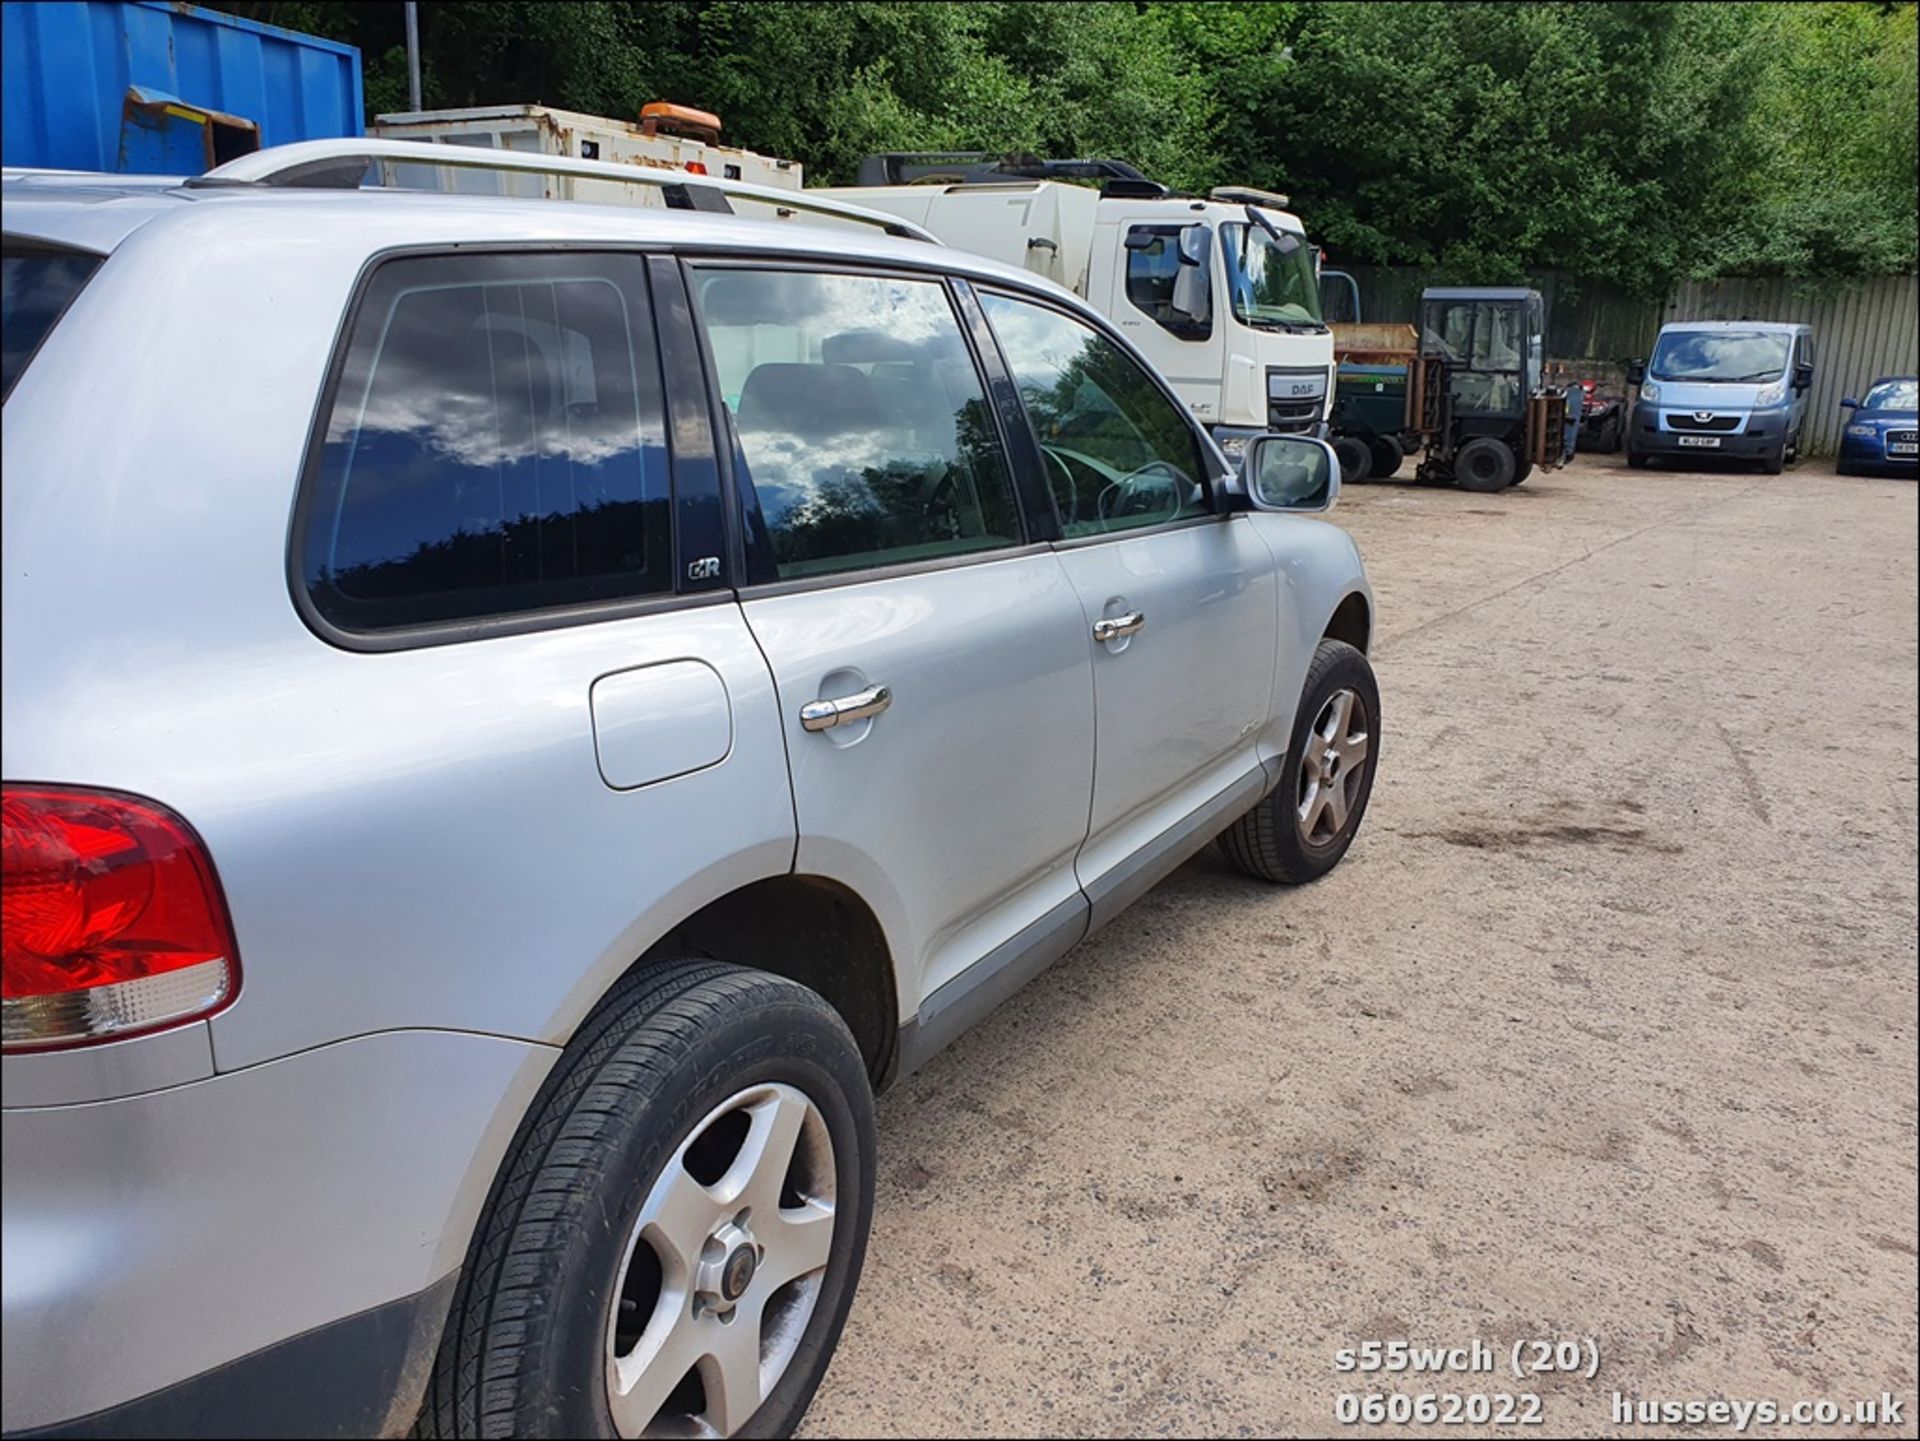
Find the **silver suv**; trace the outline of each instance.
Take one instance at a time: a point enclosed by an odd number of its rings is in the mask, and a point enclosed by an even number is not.
[[[1214,837],[1254,877],[1302,883],[1341,859],[1365,811],[1380,742],[1368,584],[1350,538],[1316,519],[1338,489],[1331,449],[1315,439],[1263,437],[1235,472],[1131,345],[1082,302],[1035,276],[867,225],[851,207],[782,221],[727,215],[729,187],[668,184],[665,210],[359,189],[368,153],[335,142],[261,153],[194,182],[8,173],[4,195],[4,1428],[46,1434],[720,1435],[791,1430],[823,1377],[859,1277],[873,1204],[874,1098]]]

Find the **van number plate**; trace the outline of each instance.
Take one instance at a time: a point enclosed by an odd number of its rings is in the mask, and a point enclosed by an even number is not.
[[[1708,448],[1718,448],[1721,442],[1721,438],[1717,436],[1679,436],[1678,443],[1683,447],[1688,446]]]

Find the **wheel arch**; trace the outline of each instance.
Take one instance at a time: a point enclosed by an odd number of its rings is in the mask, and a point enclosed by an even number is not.
[[[1345,642],[1364,654],[1369,652],[1372,621],[1372,611],[1369,599],[1362,591],[1355,590],[1347,593],[1334,609],[1323,631],[1321,638]]]
[[[857,892],[837,881],[816,875],[784,874],[748,882],[712,900],[668,929],[633,964],[629,972],[675,958],[709,957],[779,975],[814,989],[839,1013],[855,1039],[877,1090],[890,1079],[897,1059],[898,997],[892,954],[877,914]]]

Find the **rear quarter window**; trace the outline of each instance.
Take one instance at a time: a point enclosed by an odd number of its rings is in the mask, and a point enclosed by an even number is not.
[[[643,266],[638,256],[576,254],[407,257],[388,261],[375,273],[356,309],[303,500],[296,546],[308,595],[322,619],[347,632],[383,632],[664,594],[672,590],[670,496],[659,369]]]
[[[43,342],[104,259],[96,254],[7,241],[0,253],[0,399],[7,397]]]

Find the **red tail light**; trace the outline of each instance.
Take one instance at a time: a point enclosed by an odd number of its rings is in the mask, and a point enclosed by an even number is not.
[[[6,785],[0,792],[0,949],[5,957],[0,984],[0,1036],[7,1051],[105,1040],[201,1018],[227,1005],[239,987],[239,968],[226,906],[206,848],[181,818],[153,802],[123,794],[62,788]]]

